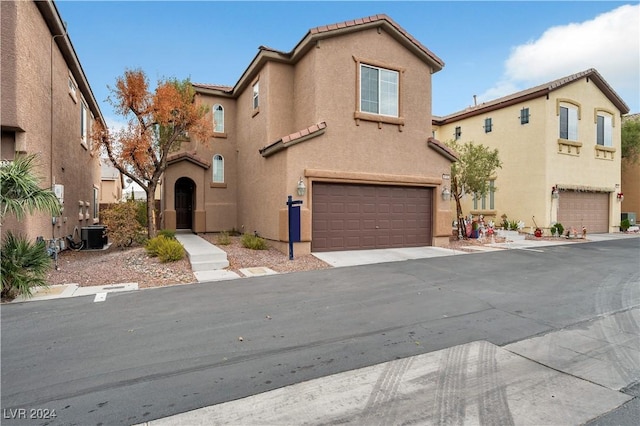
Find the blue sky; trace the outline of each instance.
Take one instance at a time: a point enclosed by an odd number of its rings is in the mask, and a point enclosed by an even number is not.
[[[381,13],[387,14],[445,62],[445,68],[433,76],[433,113],[444,116],[473,104],[473,95],[477,95],[479,101],[486,101],[593,67],[598,70],[634,112],[640,112],[640,3],[609,1],[528,2],[504,1],[356,1],[352,2],[334,1],[262,1],[258,2],[228,1],[141,1],[137,2],[95,1],[57,1],[57,6],[103,114],[110,124],[118,121],[106,99],[116,79],[125,69],[140,68],[146,72],[152,83],[163,77],[190,78],[191,82],[234,85],[262,45],[289,52],[311,28]]]

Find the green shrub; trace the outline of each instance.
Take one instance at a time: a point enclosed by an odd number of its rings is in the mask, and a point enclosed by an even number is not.
[[[629,228],[631,225],[630,221],[629,219],[625,219],[621,221],[620,226],[621,230],[624,232],[626,232]]]
[[[158,251],[160,246],[167,238],[161,235],[160,235],[148,240],[145,245],[145,249],[147,253],[150,257],[157,257],[158,255]]]
[[[147,205],[145,201],[129,201],[135,203],[137,211],[136,212],[136,219],[142,228],[147,228],[148,221],[147,216]]]
[[[557,223],[553,225],[552,225],[550,229],[551,234],[554,235],[556,234],[562,236],[564,231],[564,228],[562,224],[561,223]]]
[[[254,250],[265,250],[268,248],[267,245],[266,240],[258,236],[249,234],[243,234],[241,238],[241,242],[243,247]]]
[[[110,242],[117,247],[126,247],[131,246],[134,241],[139,241],[141,233],[145,231],[137,219],[138,206],[140,203],[133,201],[127,201],[120,203],[114,204],[103,210],[100,213],[101,222],[107,226],[107,232]]]
[[[157,253],[159,260],[163,263],[171,262],[176,261],[183,259],[185,255],[185,251],[183,246],[179,241],[165,238],[163,238],[163,241],[159,244]]]
[[[225,231],[223,231],[217,236],[216,240],[216,244],[219,245],[230,245],[231,243],[231,239],[229,233]]]
[[[176,239],[175,234],[175,230],[163,229],[161,231],[160,229],[157,233],[158,236],[162,236],[169,239]]]
[[[2,284],[1,298],[12,299],[19,295],[31,296],[31,291],[33,287],[40,286],[46,287],[46,275],[51,263],[51,259],[47,253],[46,246],[44,241],[33,243],[23,236],[17,236],[8,231],[2,244],[1,268]]]

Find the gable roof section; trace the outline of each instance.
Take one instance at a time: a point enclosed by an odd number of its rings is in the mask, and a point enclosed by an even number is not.
[[[429,137],[427,141],[428,146],[433,149],[446,158],[452,162],[458,161],[458,154],[450,148],[443,143],[433,137]]]
[[[252,80],[266,62],[271,61],[294,64],[321,40],[346,34],[374,28],[380,28],[385,31],[411,52],[431,67],[433,73],[441,70],[444,66],[444,62],[385,14],[378,14],[372,16],[314,28],[307,33],[290,52],[285,52],[261,45],[257,54],[242,75],[234,87],[230,91],[228,86],[223,86],[200,84],[193,84],[197,91],[212,94],[237,96]]]
[[[441,125],[504,108],[519,103],[544,96],[553,91],[584,78],[588,81],[592,81],[615,106],[619,109],[622,114],[626,114],[630,109],[623,100],[594,68],[574,74],[546,83],[472,107],[443,117],[433,117],[433,124]]]
[[[301,130],[285,136],[272,143],[269,145],[259,149],[259,153],[264,157],[268,157],[282,150],[301,142],[303,142],[321,135],[325,133],[326,127],[326,122],[322,122],[318,123]]]
[[[208,169],[210,166],[210,162],[207,161],[198,156],[194,150],[190,152],[183,152],[172,154],[167,157],[167,165],[174,164],[181,161],[188,161],[204,169]]]

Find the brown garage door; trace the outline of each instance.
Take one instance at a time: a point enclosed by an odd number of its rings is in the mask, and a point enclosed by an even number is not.
[[[385,248],[430,246],[432,239],[432,188],[322,183],[314,183],[312,189],[312,252]]]
[[[585,226],[588,233],[605,233],[609,231],[608,225],[609,209],[609,194],[600,192],[586,192],[564,191],[560,193],[559,204],[558,221],[567,229],[573,227],[579,231]]]

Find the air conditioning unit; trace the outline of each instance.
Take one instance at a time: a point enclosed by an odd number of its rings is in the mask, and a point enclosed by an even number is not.
[[[630,223],[631,226],[635,226],[637,223],[637,217],[635,212],[624,212],[622,213],[621,214],[621,220],[623,220],[628,219]]]

